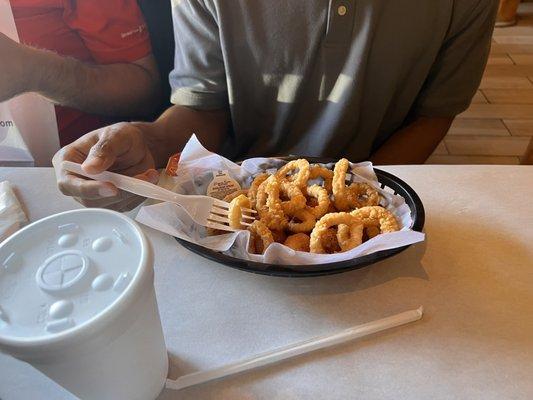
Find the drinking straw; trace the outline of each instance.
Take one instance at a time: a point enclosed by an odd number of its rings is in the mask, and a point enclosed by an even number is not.
[[[336,345],[409,323],[421,319],[423,312],[423,307],[421,306],[417,309],[411,310],[353,327],[347,329],[336,333],[320,336],[286,346],[254,356],[248,359],[243,360],[210,370],[196,372],[186,375],[180,377],[176,380],[167,380],[165,388],[177,390],[219,379],[232,375],[261,367],[304,354]]]

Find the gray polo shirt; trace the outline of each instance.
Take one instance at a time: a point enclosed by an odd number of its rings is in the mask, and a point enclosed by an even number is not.
[[[228,107],[231,113],[232,129],[223,152],[233,158],[257,155],[345,156],[354,161],[365,159],[396,131],[418,116],[454,116],[466,109],[479,84],[488,54],[498,0],[173,0],[173,15],[176,44],[175,68],[170,75],[173,103],[200,109],[218,109]]]

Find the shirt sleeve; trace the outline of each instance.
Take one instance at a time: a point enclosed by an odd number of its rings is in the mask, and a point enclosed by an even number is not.
[[[216,11],[210,10],[206,3],[200,0],[191,0],[187,1],[173,1],[172,11],[175,40],[175,51],[174,70],[170,73],[169,78],[171,89],[171,103],[198,109],[220,109],[226,107],[228,100],[225,70],[219,34],[218,23],[216,17]]]
[[[148,30],[138,4],[135,0],[68,0],[64,16],[65,20],[69,27],[78,32],[83,41],[97,63],[102,64],[108,64],[122,62],[132,62],[148,56],[151,52],[150,40]]]
[[[487,62],[498,3],[498,0],[478,0],[475,6],[461,12],[461,16],[454,15],[447,38],[433,65],[415,104],[414,114],[431,117],[452,117],[467,109],[480,83]],[[462,4],[472,4],[472,2],[456,2],[460,8]]]

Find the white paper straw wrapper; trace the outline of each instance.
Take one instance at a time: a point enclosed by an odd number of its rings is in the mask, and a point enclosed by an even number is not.
[[[257,355],[248,359],[210,370],[197,372],[182,376],[176,380],[167,380],[166,388],[177,390],[200,384],[257,368],[314,351],[350,341],[354,339],[359,338],[402,325],[419,320],[423,314],[423,307],[421,306],[417,309],[408,311],[371,322],[349,328],[340,332],[328,335],[320,336],[273,350],[268,352]]]

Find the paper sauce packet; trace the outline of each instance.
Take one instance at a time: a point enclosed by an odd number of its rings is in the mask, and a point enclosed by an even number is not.
[[[216,171],[213,171],[213,179],[207,188],[207,196],[219,199],[224,199],[228,194],[232,193],[241,189],[241,187],[237,181],[230,176],[227,170],[220,170]]]

